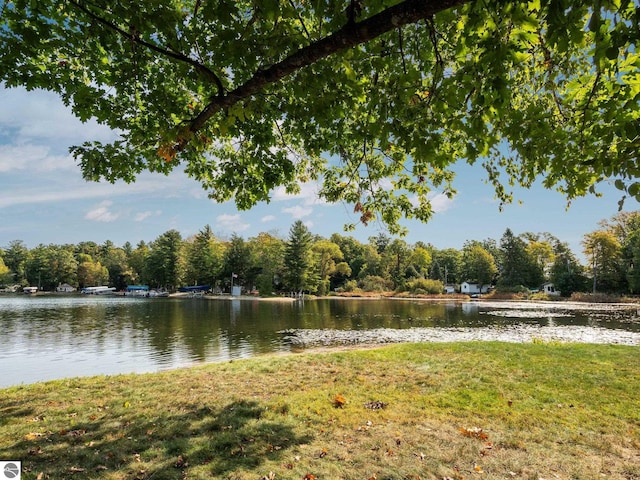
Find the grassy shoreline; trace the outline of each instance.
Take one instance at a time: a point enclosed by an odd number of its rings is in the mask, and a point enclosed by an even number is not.
[[[24,479],[82,478],[87,479],[366,479],[573,478],[640,479],[640,372],[637,347],[549,343],[515,344],[473,342],[445,344],[404,344],[376,348],[255,358],[152,374],[105,376],[61,380],[0,390],[0,459],[22,460]]]

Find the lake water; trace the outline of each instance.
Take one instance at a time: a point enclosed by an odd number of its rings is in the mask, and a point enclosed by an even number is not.
[[[0,297],[0,387],[68,377],[137,372],[150,372],[209,362],[214,362],[296,350],[313,345],[365,342],[487,340],[529,341],[533,338],[640,345],[640,324],[636,307],[617,308],[579,305],[568,309],[564,306],[502,303],[456,302],[437,303],[414,300],[382,299],[324,299],[295,302],[264,301],[248,299],[197,299],[175,298],[140,299],[115,296],[44,295],[40,296],[4,295]]]

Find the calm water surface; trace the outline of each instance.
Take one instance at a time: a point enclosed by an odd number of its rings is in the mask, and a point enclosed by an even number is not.
[[[430,303],[411,300],[382,300],[330,299],[288,303],[252,300],[163,298],[155,299],[138,299],[123,297],[77,296],[18,296],[2,295],[0,299],[0,387],[77,376],[155,371],[203,363],[255,356],[269,353],[290,351],[294,348],[282,331],[292,329],[320,329],[369,331],[373,329],[436,329],[469,328],[483,330],[516,324],[543,326],[558,325],[595,327],[613,332],[633,332],[640,337],[640,327],[636,312],[615,315],[601,312],[575,312],[568,316],[552,312],[541,314],[496,315],[477,303]]]

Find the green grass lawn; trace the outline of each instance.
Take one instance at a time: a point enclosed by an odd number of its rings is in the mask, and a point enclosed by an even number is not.
[[[455,343],[451,344],[411,344],[361,350],[256,358],[156,374],[79,378],[0,390],[0,460],[22,460],[23,479],[265,479],[603,479],[640,479],[640,350],[636,347],[554,344]]]

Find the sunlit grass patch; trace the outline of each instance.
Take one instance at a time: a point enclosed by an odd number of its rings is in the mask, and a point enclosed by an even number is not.
[[[22,459],[25,479],[66,478],[142,479],[269,478],[365,479],[450,478],[637,478],[640,461],[640,376],[636,347],[551,344],[468,343],[397,345],[378,349],[250,359],[156,374],[75,379],[4,389],[0,402],[0,457]]]

